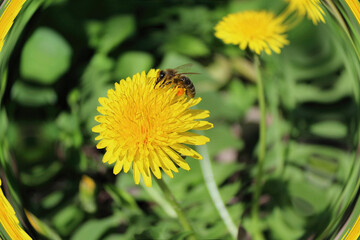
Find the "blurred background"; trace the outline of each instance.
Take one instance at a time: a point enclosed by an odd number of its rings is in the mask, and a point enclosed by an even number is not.
[[[104,151],[96,150],[95,134],[91,133],[99,99],[121,79],[152,68],[172,68],[189,63],[193,64],[192,72],[201,73],[191,77],[199,96],[203,99],[198,108],[211,110],[210,120],[216,126],[205,133],[211,140],[207,147],[219,191],[233,221],[239,229],[239,239],[244,239],[252,229],[250,211],[257,159],[258,128],[260,115],[257,103],[256,76],[249,54],[236,46],[226,45],[214,36],[214,27],[221,18],[229,13],[247,10],[271,10],[278,14],[287,6],[283,0],[170,1],[160,0],[147,1],[83,0],[28,0],[16,20],[0,56],[1,79],[0,86],[0,175],[9,200],[13,203],[23,226],[34,239],[114,240],[125,239],[186,239],[171,207],[166,201],[156,185],[151,188],[134,184],[132,174],[112,175],[112,167],[101,162]],[[266,239],[322,239],[335,237],[355,207],[358,195],[359,163],[358,158],[359,60],[327,11],[325,24],[313,25],[311,21],[305,19],[287,34],[291,43],[283,49],[280,55],[262,56],[262,67],[266,93],[268,134],[264,181],[260,210],[262,226]],[[192,169],[188,172],[181,170],[171,179],[163,175],[202,239],[232,239],[206,188],[203,176],[204,172],[198,160],[186,158]],[[355,209],[356,216],[360,211]]]

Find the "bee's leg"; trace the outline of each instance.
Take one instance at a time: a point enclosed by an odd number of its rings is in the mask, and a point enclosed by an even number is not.
[[[154,88],[162,81],[162,82],[159,86],[161,87],[164,83],[166,80],[167,79],[160,79],[158,78],[155,83]]]
[[[167,79],[167,80],[162,82],[160,86],[162,87],[167,86],[171,84],[176,84],[176,79]]]
[[[172,80],[168,80],[167,82],[166,78],[160,85],[160,87],[163,87],[172,83],[173,81]]]

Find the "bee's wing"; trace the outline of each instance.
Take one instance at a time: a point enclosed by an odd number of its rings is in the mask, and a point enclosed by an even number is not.
[[[192,74],[199,74],[201,73],[190,72],[186,72],[191,69],[193,65],[193,63],[189,63],[187,64],[186,64],[179,66],[174,69],[175,70],[179,73],[182,74],[187,74],[185,75]]]
[[[184,64],[179,66],[174,69],[175,70],[180,73],[184,73],[186,71],[190,70],[192,68],[193,64],[194,63],[187,63],[189,64]]]
[[[181,72],[181,74],[188,75],[200,74],[201,73],[189,72]]]

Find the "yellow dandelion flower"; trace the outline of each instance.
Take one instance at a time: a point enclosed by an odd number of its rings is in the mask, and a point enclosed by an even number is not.
[[[360,26],[360,4],[358,0],[345,0],[345,1],[349,7],[356,18]]]
[[[280,53],[280,49],[285,45],[290,43],[286,38],[285,32],[287,28],[283,23],[281,19],[277,18],[273,13],[266,11],[247,11],[226,15],[215,27],[215,36],[220,39],[221,39],[227,44],[238,44],[242,50],[246,49],[248,47],[257,54],[259,54],[263,51],[270,55],[271,54],[271,50],[277,53]]]
[[[3,227],[7,234],[11,239],[31,240],[31,237],[19,226],[19,222],[17,218],[16,219],[15,211],[7,200],[3,193],[0,187],[0,224]],[[1,178],[0,180],[0,186],[1,188]]]
[[[4,11],[0,17],[0,52],[2,48],[4,43],[5,37],[13,24],[13,22],[15,18],[18,14],[26,0],[12,0],[6,2]]]
[[[360,234],[360,215],[359,215],[356,221],[350,230],[348,230],[344,236],[343,236],[341,240],[354,240],[359,238]]]
[[[287,11],[290,12],[295,12],[301,16],[303,18],[306,14],[308,19],[312,20],[313,24],[317,26],[317,23],[321,21],[321,22],[325,23],[324,15],[325,15],[324,11],[323,10],[320,5],[321,5],[320,0],[286,0],[288,3],[288,7]]]
[[[154,88],[158,70],[151,69],[147,74],[143,72],[125,80],[115,83],[115,90],[111,89],[107,91],[107,98],[98,98],[101,106],[96,109],[103,115],[96,116],[95,120],[100,123],[91,130],[100,134],[94,140],[101,140],[97,145],[98,149],[106,148],[106,152],[103,157],[103,163],[115,164],[113,173],[117,174],[123,169],[126,174],[132,165],[134,181],[139,184],[141,174],[147,187],[151,187],[151,171],[157,179],[161,179],[161,169],[172,178],[172,172],[178,172],[178,166],[186,170],[190,169],[189,165],[179,154],[197,159],[202,159],[201,155],[186,145],[202,145],[210,141],[208,137],[187,131],[192,130],[204,130],[212,128],[212,124],[206,121],[195,121],[209,116],[209,111],[189,109],[200,102],[202,98],[189,98],[182,94],[178,94],[179,90],[177,87],[158,87]]]

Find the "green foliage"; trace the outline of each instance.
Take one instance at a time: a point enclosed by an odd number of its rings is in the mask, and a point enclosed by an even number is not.
[[[6,129],[7,129],[9,124],[8,121],[7,115],[5,109],[0,109],[0,124],[2,127],[0,131],[0,140],[4,140],[6,136]]]
[[[103,22],[97,21],[89,21],[86,27],[87,32],[89,36],[89,45],[97,50],[102,53],[106,54],[121,43],[127,38],[134,33],[135,29],[135,21],[133,16],[125,15],[120,16],[114,16]]]
[[[103,219],[99,220],[93,219],[95,220],[90,220],[88,221],[79,228],[77,229],[75,233],[71,238],[71,239],[76,240],[80,240],[84,239],[93,240],[101,239],[101,237],[105,232],[111,228],[118,226],[121,218],[118,214],[114,214],[113,216]]]
[[[98,98],[106,96],[109,89],[119,80],[150,69],[174,68],[188,63],[193,64],[189,76],[202,100],[197,108],[210,110],[210,120],[216,127],[203,133],[212,140],[202,149],[209,157],[215,179],[205,179],[208,172],[197,159],[185,158],[191,168],[189,172],[180,169],[173,179],[163,176],[201,239],[233,239],[205,184],[213,180],[234,225],[248,234],[254,230],[250,212],[255,175],[257,169],[259,113],[254,71],[250,55],[238,47],[224,44],[213,36],[215,24],[227,13],[253,9],[270,9],[277,13],[285,8],[284,1],[243,1],[205,2],[185,1],[181,4],[171,1],[118,2],[109,0],[101,1],[29,1],[8,36],[0,56],[0,152],[1,174],[18,212],[25,208],[33,214],[39,229],[33,226],[34,239],[187,239],[190,233],[182,229],[175,212],[153,180],[153,188],[134,184],[132,173],[112,175],[112,166],[101,162],[104,152],[96,149],[92,127],[96,125]],[[267,146],[261,200],[261,227],[267,239],[283,239],[334,238],[357,196],[360,163],[357,158],[359,111],[359,61],[348,40],[327,12],[326,25],[314,26],[307,20],[288,32],[290,43],[279,55],[261,55],[267,107]],[[97,186],[90,192],[79,186],[83,175],[91,176]],[[358,25],[350,24],[349,28],[358,33]],[[355,46],[360,46],[360,37],[355,35]],[[355,19],[348,16],[345,20],[355,24]],[[0,227],[0,237],[6,237]],[[350,12],[345,7],[341,12]]]
[[[23,105],[28,106],[34,106],[53,105],[55,102],[56,104],[57,96],[55,92],[52,88],[40,87],[34,87],[20,81],[18,81],[12,86],[11,93],[12,99],[18,102]]]
[[[83,219],[84,218],[84,214],[80,209],[73,205],[68,205],[68,206],[59,211],[53,218],[53,222],[54,226],[58,232],[62,235],[67,235],[78,227],[78,226]]]
[[[175,51],[181,54],[183,54],[192,57],[196,57],[205,56],[209,54],[210,52],[209,50],[203,42],[199,39],[195,37],[188,35],[181,34],[183,35],[178,35],[169,41],[163,47],[163,51],[167,52],[168,51]]]
[[[145,52],[133,51],[128,51],[130,52],[126,52],[120,56],[119,57],[116,63],[114,75],[114,77],[120,79],[124,79],[127,77],[132,76],[137,73],[148,70],[153,67],[154,60],[151,54]]]
[[[20,68],[21,76],[26,79],[46,85],[52,84],[69,69],[72,52],[71,48],[64,38],[56,32],[48,28],[38,28],[29,39],[24,46],[21,57]]]

